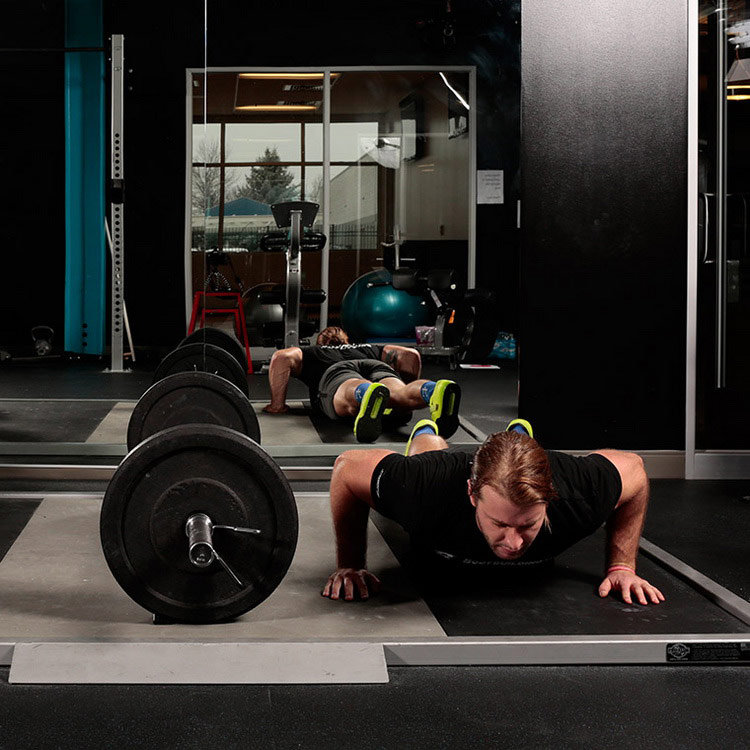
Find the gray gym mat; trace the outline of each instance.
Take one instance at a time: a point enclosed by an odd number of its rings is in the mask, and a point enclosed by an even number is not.
[[[320,445],[322,441],[310,421],[310,412],[301,401],[289,401],[290,412],[282,415],[272,415],[264,413],[262,409],[268,402],[253,402],[252,406],[258,418],[263,444],[270,445]],[[126,444],[128,424],[136,402],[117,402],[98,426],[87,439],[87,443]]]
[[[252,402],[252,406],[258,418],[261,435],[261,441],[263,445],[322,445],[322,440],[310,421],[310,411],[302,401],[287,401],[289,412],[279,415],[264,414],[263,408],[269,401]]]
[[[100,500],[75,495],[45,499],[0,564],[0,641],[90,640],[199,641],[346,639],[409,637],[443,637],[445,633],[422,600],[416,596],[378,530],[369,524],[369,558],[372,568],[383,572],[384,592],[366,602],[347,603],[330,601],[319,594],[334,565],[334,543],[327,495],[297,495],[300,518],[300,537],[293,564],[280,586],[266,601],[234,622],[209,625],[152,625],[150,614],[133,602],[112,578],[101,551],[98,528]]]
[[[376,643],[261,643],[23,643],[15,647],[9,678],[9,683],[48,684],[276,684],[388,683],[388,673],[383,646]]]
[[[116,403],[97,427],[86,440],[87,443],[122,444],[126,443],[128,423],[136,404],[136,401],[125,401]]]

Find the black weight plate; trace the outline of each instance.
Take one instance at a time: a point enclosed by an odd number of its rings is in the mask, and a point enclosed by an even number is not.
[[[237,386],[248,397],[249,391],[246,373],[235,358],[222,349],[212,344],[193,343],[178,348],[168,354],[157,367],[153,379],[154,384],[166,376],[180,372],[197,371],[209,372],[220,376]]]
[[[260,429],[257,417],[247,397],[233,384],[221,377],[208,372],[184,372],[170,375],[153,384],[138,401],[129,421],[127,435],[128,449],[132,449],[146,438],[169,427],[184,424],[215,424],[231,428],[248,436],[257,443],[261,442]]]
[[[242,344],[232,335],[218,328],[207,327],[195,330],[181,341],[177,348],[194,343],[206,343],[215,345],[223,349],[232,355],[247,373],[248,363],[246,352]]]
[[[225,427],[210,425],[181,425],[149,437],[126,456],[114,474],[103,500],[100,522],[101,543],[110,571],[126,593],[148,611],[178,622],[204,623],[224,621],[240,616],[267,598],[281,582],[294,556],[298,534],[298,515],[291,487],[278,465],[251,439]],[[214,524],[258,528],[261,535],[241,534],[226,530],[214,530],[214,547],[242,582],[240,587],[216,560],[206,568],[195,567],[189,560],[185,523],[195,513],[206,513]]]

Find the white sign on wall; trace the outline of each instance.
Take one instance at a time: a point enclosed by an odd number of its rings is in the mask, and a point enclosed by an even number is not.
[[[477,204],[500,204],[504,203],[504,185],[503,170],[477,170]]]

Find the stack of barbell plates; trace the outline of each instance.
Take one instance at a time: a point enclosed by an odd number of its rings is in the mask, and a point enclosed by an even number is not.
[[[156,368],[153,381],[155,383],[167,376],[180,372],[199,371],[212,373],[220,376],[237,386],[245,395],[249,397],[249,390],[246,371],[233,356],[223,349],[210,343],[192,343],[177,348],[166,356]]]
[[[215,374],[198,371],[189,371],[169,375],[157,381],[143,395],[135,406],[128,425],[127,446],[130,451],[146,438],[169,427],[186,424],[214,424],[231,428],[260,443],[261,437],[258,419],[246,395],[234,384]]]
[[[241,343],[232,335],[220,329],[211,327],[206,327],[195,330],[187,336],[179,343],[178,348],[195,343],[206,343],[218,346],[234,356],[245,372],[248,370],[248,362],[245,349]]]

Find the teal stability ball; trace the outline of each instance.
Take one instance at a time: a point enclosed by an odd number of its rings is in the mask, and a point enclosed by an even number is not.
[[[427,324],[429,316],[428,308],[421,296],[415,296],[391,286],[391,273],[385,269],[377,269],[361,276],[350,285],[343,298],[341,311],[343,327],[352,338],[362,340],[369,338],[415,338],[415,326]]]

